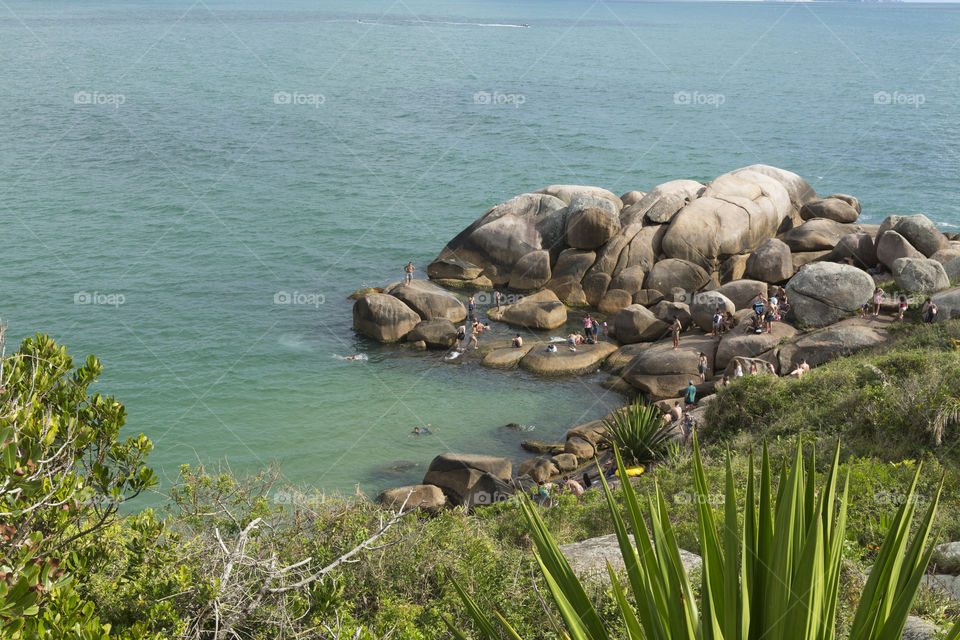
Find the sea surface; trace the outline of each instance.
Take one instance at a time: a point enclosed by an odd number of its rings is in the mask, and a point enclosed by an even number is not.
[[[574,424],[601,416],[622,398],[599,387],[603,374],[565,381],[539,381],[522,372],[497,372],[372,343],[353,334],[348,293],[398,280],[408,259],[423,270],[447,241],[491,206],[516,194],[558,183],[599,185],[620,193],[677,178],[706,179],[755,162],[779,166],[802,174],[820,194],[853,193],[863,202],[863,220],[877,223],[890,214],[925,213],[947,230],[959,226],[960,6],[827,4],[496,0],[449,2],[418,0],[6,1],[0,9],[0,316],[9,323],[7,351],[35,332],[50,333],[79,359],[93,352],[107,367],[96,387],[126,403],[129,433],[145,432],[156,443],[151,462],[168,485],[181,463],[226,463],[241,473],[277,464],[290,481],[326,491],[366,491],[420,480],[431,457],[448,450],[521,456],[520,439],[557,437]],[[430,423],[435,436],[407,437],[413,427]]]

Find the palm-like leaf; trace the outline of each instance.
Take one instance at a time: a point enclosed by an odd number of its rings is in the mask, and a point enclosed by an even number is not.
[[[839,578],[846,527],[847,481],[838,497],[839,444],[831,468],[818,495],[814,474],[806,469],[799,446],[790,468],[783,468],[775,501],[771,500],[772,486],[768,452],[764,446],[757,491],[752,454],[740,525],[732,466],[727,456],[723,519],[716,519],[698,445],[694,438],[694,485],[703,563],[700,606],[696,603],[659,484],[643,509],[630,482],[623,482],[622,499],[626,518],[605,479],[601,479],[626,571],[632,603],[614,571],[608,566],[614,597],[629,640],[824,640],[834,639]],[[863,592],[850,633],[849,640],[898,640],[932,550],[927,543],[939,497],[939,488],[911,542],[908,535],[913,521],[918,468],[908,498],[896,514]],[[607,640],[607,630],[532,502],[524,497],[520,502],[537,549],[537,560],[552,598],[564,622],[567,637],[576,640]],[[482,635],[489,640],[499,639],[496,627],[458,584],[456,588]],[[498,613],[498,622],[512,640],[520,638]],[[960,622],[947,633],[947,640],[960,640]],[[627,477],[619,449],[614,449],[622,479]],[[466,638],[450,624],[451,631],[460,639]]]
[[[605,421],[607,440],[618,447],[627,460],[642,464],[654,462],[664,457],[674,434],[674,425],[665,422],[660,412],[655,406],[637,402],[614,411]]]

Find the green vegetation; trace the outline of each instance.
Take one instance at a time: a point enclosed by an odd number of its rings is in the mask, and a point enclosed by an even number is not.
[[[658,461],[664,457],[672,437],[672,425],[665,423],[661,411],[654,406],[641,402],[637,402],[614,411],[604,420],[607,439],[618,447],[627,460],[639,464],[646,464]]]
[[[155,482],[144,461],[151,445],[145,437],[123,437],[124,405],[89,391],[101,367],[93,357],[76,369],[63,348],[38,335],[0,365],[0,638],[277,638],[453,638],[445,617],[467,636],[479,634],[451,578],[476,602],[480,611],[498,610],[523,638],[557,637],[551,619],[563,619],[533,552],[541,546],[545,531],[560,545],[618,531],[618,518],[639,530],[626,488],[555,497],[549,510],[513,500],[467,513],[460,509],[396,516],[361,497],[328,496],[286,485],[273,469],[246,478],[226,470],[184,466],[163,511],[140,511],[128,501]],[[836,592],[836,636],[855,636],[867,567],[884,563],[884,555],[903,546],[905,519],[897,515],[907,504],[925,512],[936,500],[942,479],[944,497],[930,524],[937,541],[960,540],[958,398],[960,394],[960,324],[946,321],[933,326],[898,326],[895,344],[819,366],[801,380],[742,379],[720,392],[701,431],[698,457],[675,446],[663,448],[655,473],[634,480],[637,502],[655,501],[656,511],[641,514],[650,531],[670,529],[678,547],[710,557],[716,550],[703,528],[710,516],[726,523],[728,501],[699,501],[706,485],[727,487],[729,466],[733,489],[742,504],[751,484],[752,452],[768,442],[769,495],[790,495],[792,473],[800,473],[795,447],[802,446],[810,486],[829,487],[837,477],[847,482],[846,530],[832,529],[833,545],[822,558],[824,571],[841,557]],[[587,583],[584,594],[610,637],[627,637],[630,628],[615,590]],[[910,610],[942,625],[960,616],[958,603],[922,589]],[[716,595],[695,581],[683,606],[696,606],[701,623]],[[804,521],[829,511],[803,499]],[[637,593],[631,572],[617,575]],[[737,513],[739,530],[750,499]],[[799,545],[808,532],[798,528],[795,539]],[[829,465],[839,440],[839,462]],[[914,541],[922,531],[915,522],[911,532]],[[887,538],[891,525],[899,537]]]

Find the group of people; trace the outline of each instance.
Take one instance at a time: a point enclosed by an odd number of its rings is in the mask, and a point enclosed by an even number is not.
[[[563,476],[558,483],[550,482],[539,483],[537,490],[537,501],[541,506],[548,507],[552,506],[552,497],[554,492],[561,492],[568,491],[578,498],[584,494],[585,490],[584,485],[590,486],[589,478],[586,473],[583,474],[584,484],[579,483],[573,478],[567,475]]]
[[[469,338],[467,338],[467,327],[466,322],[457,329],[457,339],[459,344],[458,351],[465,351],[472,344],[474,350],[478,349],[479,339],[483,332],[491,329],[490,324],[480,322],[478,317],[472,316]]]
[[[754,313],[746,327],[744,332],[753,334],[768,333],[772,330],[772,324],[780,320],[789,310],[789,304],[786,297],[786,293],[783,287],[776,287],[768,299],[762,293],[757,295],[752,302]]]
[[[879,317],[884,297],[884,288],[877,286],[874,291],[870,302],[864,302],[861,306],[861,318],[866,318],[868,314],[874,317]],[[924,300],[921,309],[921,318],[924,323],[931,324],[937,320],[939,311],[937,305],[929,297]],[[897,296],[897,318],[898,322],[903,322],[905,314],[909,306],[909,301],[906,295],[902,293]]]

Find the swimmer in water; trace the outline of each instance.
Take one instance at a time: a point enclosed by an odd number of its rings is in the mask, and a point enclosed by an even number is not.
[[[429,429],[430,425],[429,424],[424,427],[415,427],[413,431],[407,437],[411,437],[423,435],[431,435],[433,432]]]

